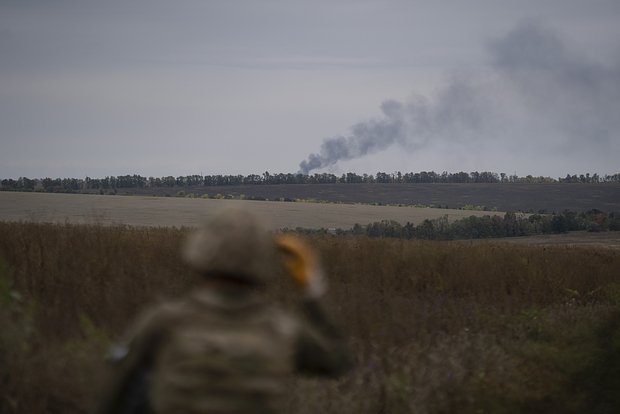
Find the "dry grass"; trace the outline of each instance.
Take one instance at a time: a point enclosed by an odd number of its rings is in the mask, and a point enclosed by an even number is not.
[[[571,231],[571,232],[559,234],[550,234],[529,236],[517,237],[509,237],[493,239],[493,243],[507,243],[542,247],[554,246],[588,247],[594,249],[620,249],[620,231],[591,232],[585,231]],[[475,243],[487,243],[488,239],[481,239],[472,241]]]
[[[323,237],[310,239],[322,253],[332,286],[325,305],[348,332],[351,350],[356,354],[357,367],[341,381],[298,380],[291,395],[288,411],[298,413],[341,413],[414,412],[418,413],[481,412],[616,412],[620,406],[616,390],[620,385],[620,317],[616,316],[620,295],[620,252],[616,250],[447,242],[427,242],[340,237]],[[185,230],[165,228],[137,228],[0,222],[0,255],[6,263],[12,287],[1,289],[0,318],[0,412],[87,412],[96,398],[104,350],[142,306],[162,296],[175,296],[190,288],[197,278],[181,263],[177,252]],[[23,294],[22,301],[9,292]]]

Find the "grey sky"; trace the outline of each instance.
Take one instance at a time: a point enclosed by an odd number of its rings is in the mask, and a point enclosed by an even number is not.
[[[401,108],[401,138],[379,146],[370,128],[364,134],[372,150],[326,165],[322,171],[341,172],[483,170],[552,175],[586,172],[610,173],[619,171],[620,135],[617,118],[620,111],[620,2],[599,0],[507,1],[229,1],[122,1],[0,0],[0,177],[35,176],[96,176],[136,173],[147,175],[229,173],[294,172],[309,154],[320,153],[323,140],[354,136],[363,128],[385,121],[387,108]],[[420,107],[430,112],[432,129],[420,130]]]

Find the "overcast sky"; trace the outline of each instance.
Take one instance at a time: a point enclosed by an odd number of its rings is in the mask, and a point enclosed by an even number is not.
[[[498,172],[555,176],[583,172],[614,173],[620,170],[620,2],[616,0],[497,0],[439,1],[343,0],[317,1],[272,0],[175,1],[0,0],[0,177],[92,177],[138,173],[146,176],[280,172],[364,172],[489,170]]]

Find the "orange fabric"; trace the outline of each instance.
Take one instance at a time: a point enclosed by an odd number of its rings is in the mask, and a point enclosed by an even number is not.
[[[283,263],[285,268],[293,279],[301,286],[305,289],[310,283],[309,279],[318,266],[316,254],[308,244],[300,238],[292,235],[282,235],[276,238],[276,247],[284,254]]]

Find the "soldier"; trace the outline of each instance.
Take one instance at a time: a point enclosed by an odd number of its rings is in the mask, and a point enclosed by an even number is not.
[[[103,413],[266,413],[279,412],[286,388],[286,381],[294,372],[336,377],[350,367],[350,358],[337,331],[326,319],[318,304],[318,300],[325,290],[320,265],[314,252],[299,239],[291,236],[273,237],[248,211],[226,210],[189,237],[184,250],[185,261],[204,276],[202,284],[182,300],[162,305],[145,313],[132,330],[126,346],[116,348],[117,372],[102,409]],[[287,312],[266,298],[262,291],[282,270],[277,268],[281,265],[304,291],[303,317]]]

